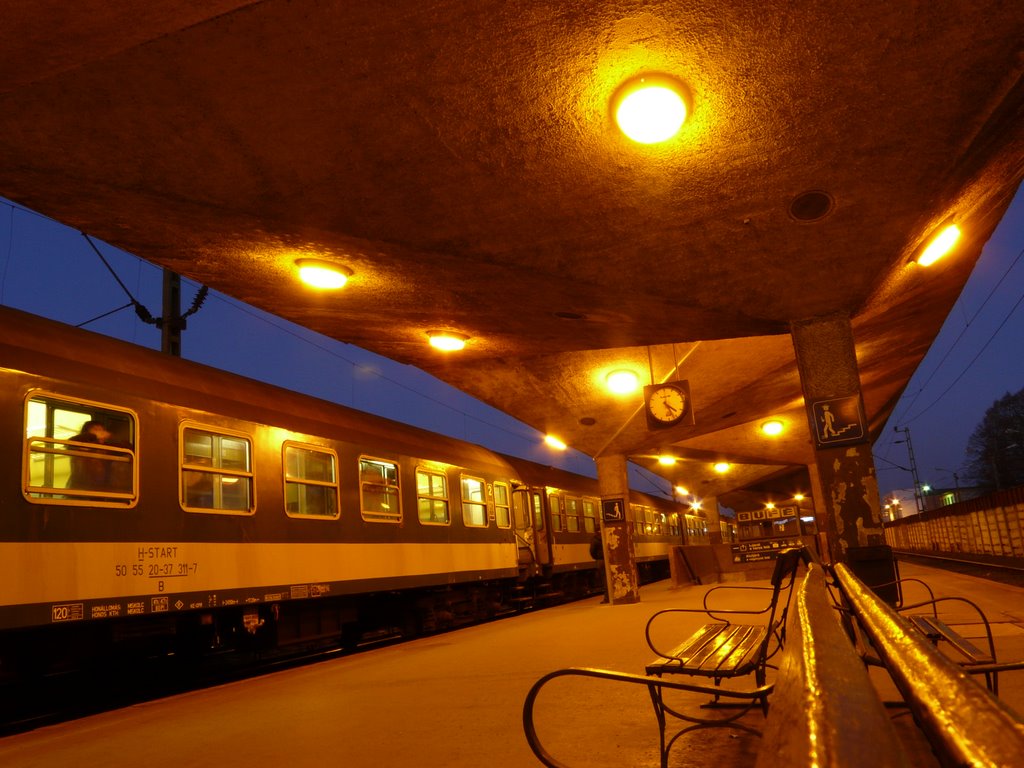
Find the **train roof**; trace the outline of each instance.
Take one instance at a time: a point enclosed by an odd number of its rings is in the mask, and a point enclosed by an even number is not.
[[[108,393],[113,386],[127,394],[276,426],[285,426],[310,435],[337,436],[340,429],[355,442],[378,443],[385,440],[397,450],[419,456],[429,455],[457,465],[508,465],[502,456],[482,446],[195,362],[170,356],[157,351],[7,307],[0,307],[0,366],[87,385]]]

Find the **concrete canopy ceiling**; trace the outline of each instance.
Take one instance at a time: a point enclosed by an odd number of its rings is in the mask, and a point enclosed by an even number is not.
[[[878,431],[937,332],[1024,175],[1024,4],[994,0],[817,2],[573,2],[396,0],[386,3],[320,1],[18,0],[5,4],[0,53],[0,194],[218,290],[333,337],[421,368],[591,455],[622,453],[702,495],[721,495],[783,475],[814,460],[789,331],[790,322],[845,313],[852,319],[870,428]],[[667,73],[686,83],[692,113],[677,139],[655,147],[633,144],[613,127],[608,102],[621,82],[650,71]],[[605,372],[633,367],[644,382],[686,378],[692,389],[696,425],[654,432],[646,428],[640,395],[614,399],[601,386]],[[294,280],[299,255],[334,259],[354,270],[349,286],[335,294],[313,294]],[[954,255],[926,270],[912,260],[940,224],[957,221],[966,234]],[[454,329],[472,337],[464,353],[445,357],[425,344],[428,329]],[[814,222],[800,211],[804,193],[826,193],[833,208]],[[783,418],[789,429],[770,441],[757,431],[767,417]],[[669,448],[685,460],[668,470],[650,457]],[[737,462],[734,472],[718,477],[708,468],[717,457]]]

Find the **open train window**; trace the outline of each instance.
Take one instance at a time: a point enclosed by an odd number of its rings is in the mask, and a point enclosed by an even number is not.
[[[336,453],[319,447],[286,441],[283,446],[284,486],[286,515],[324,519],[336,519],[340,516]]]
[[[247,434],[196,426],[183,422],[180,435],[180,504],[185,511],[228,514],[252,514],[255,509],[253,483],[251,439]]]
[[[28,500],[35,503],[113,507],[132,507],[137,501],[138,478],[136,455],[137,416],[130,411],[103,404],[33,392],[25,401],[25,438],[23,458],[23,493]]]
[[[486,485],[483,479],[462,475],[461,480],[463,517],[464,524],[469,527],[484,527],[488,526],[486,496]]]
[[[399,486],[399,466],[396,462],[361,456],[359,463],[361,510],[362,519],[371,522],[401,523],[402,515]]]
[[[493,489],[495,506],[495,517],[497,527],[507,529],[512,527],[511,498],[510,489],[508,483],[496,481],[493,485]]]
[[[422,524],[448,524],[450,520],[447,484],[447,478],[445,474],[421,469],[416,469],[418,518]]]

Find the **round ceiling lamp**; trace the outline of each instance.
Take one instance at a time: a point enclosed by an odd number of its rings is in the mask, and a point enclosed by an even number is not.
[[[639,387],[639,376],[632,370],[621,369],[612,371],[605,376],[605,382],[609,391],[615,394],[629,394],[636,391]]]
[[[544,435],[544,443],[555,450],[563,451],[567,449],[567,445],[563,441],[551,434]]]
[[[612,114],[621,131],[632,140],[644,144],[657,144],[673,138],[680,130],[687,116],[687,107],[682,83],[668,76],[659,74],[647,74],[623,83],[612,98]]]
[[[727,462],[721,461],[723,462],[716,462],[713,466],[714,471],[720,474],[724,474],[728,472],[731,468],[731,464]]]
[[[430,345],[436,349],[446,352],[460,351],[465,348],[466,344],[470,337],[467,335],[455,332],[449,331],[434,330],[427,333]]]
[[[761,429],[762,433],[768,436],[779,436],[784,430],[784,423],[778,419],[772,419],[765,422],[761,425]]]
[[[950,252],[955,245],[961,235],[961,231],[957,225],[950,225],[942,230],[931,242],[925,249],[917,259],[917,263],[922,266],[930,266]]]
[[[345,285],[354,272],[346,267],[322,260],[316,259],[302,258],[295,261],[298,270],[300,279],[309,286],[320,289],[329,290],[339,289]]]

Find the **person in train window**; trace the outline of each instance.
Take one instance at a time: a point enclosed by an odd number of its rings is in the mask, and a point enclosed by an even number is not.
[[[132,455],[118,451],[112,455],[109,472],[109,486],[112,491],[127,493],[132,491],[134,477],[133,464],[134,459]],[[129,426],[126,422],[115,422],[111,427],[111,435],[106,442],[110,446],[127,449],[133,449]]]
[[[207,471],[195,470],[183,470],[183,477],[185,488],[185,500],[186,506],[200,508],[214,508],[213,493],[214,475]],[[189,464],[212,467],[212,460],[208,457],[189,457]]]
[[[109,487],[110,462],[104,458],[99,458],[97,454],[102,453],[102,449],[93,449],[80,445],[68,445],[68,449],[71,453],[71,465],[68,487],[72,489],[87,490],[103,490]],[[101,422],[91,420],[84,423],[80,433],[70,438],[70,442],[101,445],[107,443],[111,434]],[[95,453],[98,457],[91,457],[89,453]]]

